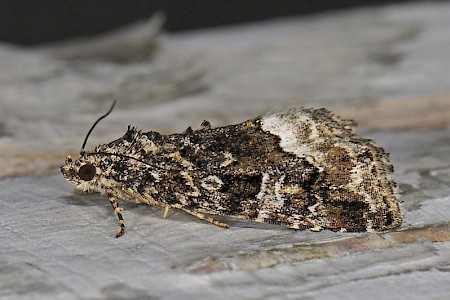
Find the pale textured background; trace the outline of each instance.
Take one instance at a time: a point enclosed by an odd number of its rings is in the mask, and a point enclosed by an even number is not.
[[[445,299],[450,297],[450,40],[450,3],[425,2],[369,9],[360,9],[299,19],[295,18],[174,35],[158,34],[159,19],[101,37],[33,49],[0,44],[0,227],[0,299],[309,299]],[[293,231],[281,227],[228,220],[232,227],[226,231],[174,210],[167,219],[162,219],[163,211],[151,207],[124,203],[127,232],[121,239],[113,238],[119,225],[105,196],[76,194],[57,171],[67,153],[76,154],[87,131],[96,118],[107,110],[113,99],[120,101],[114,112],[97,127],[88,143],[88,147],[120,137],[128,124],[165,133],[180,132],[207,119],[215,126],[239,122],[270,111],[279,111],[293,106],[326,107],[361,124],[358,132],[373,139],[390,153],[402,195],[405,224],[397,230],[382,234]]]

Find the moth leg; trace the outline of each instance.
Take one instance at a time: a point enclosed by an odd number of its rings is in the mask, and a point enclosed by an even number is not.
[[[216,220],[201,213],[189,210],[182,207],[176,207],[189,214],[198,218],[202,220],[204,220],[210,223],[223,228],[229,228],[229,225],[225,223],[220,222]]]
[[[308,229],[313,232],[318,232],[322,231],[322,227],[317,225],[311,228]]]
[[[167,204],[164,208],[164,213],[163,218],[165,219],[167,216],[169,212],[170,208],[169,204],[168,206]]]
[[[114,211],[117,216],[119,220],[120,227],[120,231],[118,233],[117,231],[116,238],[117,238],[123,235],[125,231],[125,223],[123,217],[121,213],[123,210],[123,208],[119,205],[117,197],[111,196],[109,198],[111,204],[114,209]]]

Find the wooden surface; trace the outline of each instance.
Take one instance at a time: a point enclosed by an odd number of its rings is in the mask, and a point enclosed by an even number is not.
[[[132,28],[139,40],[126,39],[126,48],[122,32],[95,39],[43,48],[26,49],[0,44],[0,227],[0,299],[323,299],[445,299],[450,297],[450,227],[450,34],[450,5],[445,2],[425,2],[354,10],[305,18],[295,18],[174,35],[156,34],[158,20]],[[128,124],[163,133],[182,132],[189,126],[198,127],[205,118],[215,126],[239,122],[272,111],[280,111],[294,106],[325,107],[359,123],[358,133],[373,140],[390,152],[400,190],[405,223],[397,230],[380,234],[295,231],[275,226],[230,220],[231,228],[226,230],[200,221],[175,210],[164,220],[162,210],[146,206],[124,203],[128,230],[122,238],[114,239],[117,221],[107,199],[101,196],[77,194],[58,170],[67,154],[76,155],[91,124],[106,111],[113,99],[119,100],[117,107],[110,116],[99,124],[90,138],[87,148],[122,137]],[[102,45],[116,45],[117,51],[102,50]]]

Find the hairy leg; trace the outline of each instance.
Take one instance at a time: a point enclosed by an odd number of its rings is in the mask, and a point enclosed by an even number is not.
[[[173,206],[171,207],[177,208],[185,212],[202,220],[204,220],[210,223],[223,228],[229,228],[229,225],[225,223],[220,222],[199,212],[192,211],[187,209],[180,206]]]
[[[119,205],[118,200],[117,198],[113,196],[109,196],[109,199],[111,204],[114,209],[114,211],[117,216],[119,220],[120,227],[120,231],[118,233],[117,231],[116,238],[117,238],[123,235],[125,231],[125,223],[123,217],[121,213],[123,210],[123,208]]]

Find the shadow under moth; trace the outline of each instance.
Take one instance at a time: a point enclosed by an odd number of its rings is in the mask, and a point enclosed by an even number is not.
[[[188,129],[183,133],[164,135],[155,132],[144,132],[129,126],[127,132],[120,138],[107,144],[100,144],[91,151],[84,150],[88,137],[98,122],[109,114],[114,106],[114,102],[109,111],[95,122],[86,136],[78,159],[73,160],[69,155],[61,169],[65,178],[83,192],[97,192],[107,196],[119,219],[120,230],[115,237],[121,237],[126,230],[119,199],[139,203],[144,203],[164,209],[164,219],[170,209],[178,209],[216,225],[227,228],[227,224],[215,220],[213,215],[224,215],[236,218],[283,225],[295,229],[358,231],[382,231],[398,227],[402,222],[396,186],[391,177],[393,170],[386,153],[372,141],[353,134],[351,121],[343,120],[324,109],[293,108],[286,112],[269,114],[235,125],[213,128],[205,120],[199,130]]]

